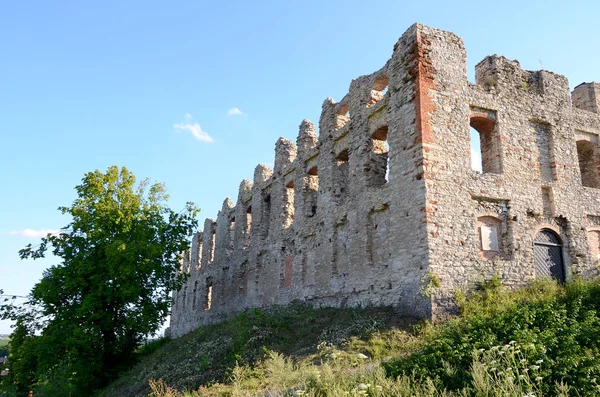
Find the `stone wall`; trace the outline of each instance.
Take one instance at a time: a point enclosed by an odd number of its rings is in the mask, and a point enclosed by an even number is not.
[[[465,48],[461,39],[454,34],[415,24],[397,41],[391,58],[380,71],[353,80],[348,94],[338,103],[329,98],[323,104],[318,136],[314,125],[307,120],[302,121],[296,144],[281,137],[276,144],[274,170],[260,164],[255,170],[253,182],[244,179],[235,205],[227,198],[216,220],[206,219],[203,230],[194,236],[192,249],[183,255],[182,270],[190,274],[183,289],[174,293],[170,332],[178,337],[201,325],[218,321],[251,307],[265,307],[298,299],[320,306],[392,306],[405,315],[433,317],[453,311],[453,289],[469,287],[473,283],[498,274],[509,285],[520,286],[546,271],[534,255],[534,242],[542,229],[555,233],[561,245],[535,243],[538,252],[558,252],[568,281],[574,274],[593,275],[600,255],[600,189],[598,138],[600,131],[600,85],[593,83],[578,85],[573,94],[573,107],[566,77],[543,71],[523,71],[517,62],[496,56],[487,57],[476,66],[476,85],[467,81]],[[471,170],[470,126],[480,137],[483,172]],[[426,286],[434,274],[442,283],[432,291]]]

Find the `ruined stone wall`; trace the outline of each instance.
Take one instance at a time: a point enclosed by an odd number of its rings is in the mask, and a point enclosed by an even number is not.
[[[534,258],[534,242],[541,230],[552,230],[560,240],[564,274],[567,281],[578,275],[588,277],[596,275],[599,243],[597,229],[600,210],[599,156],[597,150],[600,131],[599,103],[595,95],[599,84],[591,83],[578,86],[571,97],[567,78],[549,71],[523,71],[518,62],[494,55],[487,57],[476,66],[476,84],[469,83],[466,78],[464,50],[457,51],[455,45],[442,40],[433,32],[430,56],[435,75],[430,97],[433,103],[431,114],[432,138],[425,150],[425,178],[427,182],[427,232],[429,239],[429,271],[440,279],[441,287],[432,296],[433,314],[443,314],[453,307],[453,290],[467,288],[474,282],[498,275],[506,285],[521,286],[541,276],[539,258]],[[471,170],[469,128],[474,127],[481,140],[483,172]],[[497,234],[497,248],[485,247],[483,231],[492,222]],[[584,164],[579,147],[584,142],[590,143],[592,164]],[[586,182],[585,173],[591,175],[592,182]]]
[[[226,198],[216,220],[207,219],[201,232],[195,234],[191,250],[183,255],[182,270],[190,274],[186,285],[174,294],[170,333],[178,337],[203,324],[219,321],[250,307],[265,307],[298,299],[320,306],[392,305],[405,315],[433,316],[453,309],[452,291],[497,274],[509,285],[520,285],[537,277],[532,245],[539,229],[553,230],[559,236],[567,279],[576,273],[592,275],[600,253],[600,179],[598,171],[599,85],[592,83],[575,88],[572,107],[567,79],[554,73],[522,71],[518,63],[498,56],[487,57],[476,68],[476,84],[468,83],[463,41],[454,34],[415,24],[397,41],[391,58],[381,70],[353,81],[348,94],[339,103],[329,98],[323,104],[318,136],[314,124],[304,119],[295,144],[281,137],[276,144],[274,170],[260,164],[255,170],[253,182],[242,181],[236,204]],[[480,131],[484,172],[471,170],[469,126]],[[442,284],[431,291],[426,284],[435,275]]]

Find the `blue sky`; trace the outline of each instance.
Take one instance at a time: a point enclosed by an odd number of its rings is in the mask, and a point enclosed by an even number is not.
[[[300,122],[306,117],[317,124],[324,98],[342,99],[352,79],[379,69],[390,56],[395,42],[412,23],[419,22],[459,34],[466,42],[470,78],[475,64],[487,55],[495,53],[519,60],[525,69],[536,70],[543,68],[568,76],[572,88],[583,81],[600,80],[600,25],[596,20],[600,7],[596,1],[509,1],[499,2],[441,1],[417,2],[387,1],[214,1],[28,1],[0,2],[0,162],[2,193],[0,197],[0,288],[9,294],[26,295],[47,266],[57,262],[51,258],[41,261],[20,261],[17,251],[28,243],[36,243],[45,230],[55,230],[69,223],[56,209],[70,204],[75,198],[74,188],[86,172],[116,164],[128,167],[135,175],[166,183],[171,196],[170,206],[179,211],[186,201],[193,201],[202,208],[200,224],[205,217],[215,217],[225,197],[236,198],[240,180],[251,177],[257,163],[272,164],[274,145],[280,135],[295,140]],[[0,334],[10,332],[9,323],[0,321]]]

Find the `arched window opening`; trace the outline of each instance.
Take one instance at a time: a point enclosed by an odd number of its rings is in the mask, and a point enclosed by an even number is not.
[[[596,230],[591,230],[593,231],[588,231],[588,242],[590,249],[591,258],[594,264],[600,264],[600,231]]]
[[[499,139],[495,121],[486,117],[475,116],[470,118],[471,134],[470,132],[471,140],[471,161],[473,170],[485,173],[501,173],[500,139]]]
[[[581,176],[582,185],[586,187],[600,188],[599,163],[598,152],[596,144],[586,140],[580,140],[576,142],[579,165]]]
[[[213,229],[211,233],[211,247],[210,254],[209,263],[213,263],[215,258],[216,244],[216,230]]]
[[[292,224],[294,220],[294,181],[292,180],[287,183],[284,189],[283,212],[284,217],[283,224],[283,228],[289,228]]]
[[[229,239],[228,256],[232,254],[232,253],[235,248],[235,226],[236,222],[235,217],[230,218],[229,227]]]
[[[345,199],[348,193],[349,175],[349,150],[345,149],[336,156],[336,167],[334,179],[334,189],[333,193],[334,197],[334,201],[338,204],[341,204]]]
[[[479,237],[479,247],[481,252],[484,257],[490,259],[499,254],[502,248],[501,233],[502,221],[499,219],[492,216],[483,216],[477,218],[477,225]]]
[[[549,229],[542,229],[537,234],[534,241],[534,262],[536,274],[536,279],[550,277],[560,282],[565,282],[565,272],[563,258],[562,243],[558,235],[553,231]]]
[[[372,134],[371,145],[371,151],[368,162],[365,166],[367,173],[367,184],[370,186],[381,186],[387,183],[389,179],[389,145],[387,140],[388,136],[388,126],[383,126],[378,129]]]
[[[389,79],[386,75],[380,75],[375,81],[372,86],[371,91],[371,98],[367,106],[370,107],[382,100],[387,92],[388,91]]]
[[[334,129],[339,129],[345,126],[350,120],[349,110],[347,104],[342,104],[339,108],[336,113],[336,117]]]
[[[319,185],[318,168],[317,166],[313,166],[308,170],[307,174],[307,183],[306,188],[307,190],[305,206],[308,217],[314,217],[317,212],[317,201]]]
[[[203,242],[200,235],[198,243],[198,247],[197,260],[196,269],[200,269],[201,267],[203,252]]]
[[[207,285],[206,290],[205,301],[204,310],[210,310],[212,305],[212,297],[213,287],[211,279],[207,279]]]
[[[252,227],[252,206],[248,206],[246,210],[246,212],[245,221],[246,221],[244,233],[244,248],[248,248],[250,245],[250,239]]]

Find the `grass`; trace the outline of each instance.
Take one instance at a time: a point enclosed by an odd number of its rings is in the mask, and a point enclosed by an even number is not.
[[[202,385],[225,383],[243,368],[253,368],[261,363],[272,352],[279,352],[295,362],[313,356],[317,351],[317,345],[338,346],[345,345],[351,340],[373,334],[380,329],[389,328],[394,324],[408,324],[412,320],[395,318],[391,309],[382,308],[374,309],[313,309],[304,304],[296,303],[286,307],[276,307],[266,310],[250,310],[230,320],[200,328],[180,338],[170,341],[152,342],[144,349],[152,349],[155,343],[164,344],[142,359],[139,364],[101,392],[97,396],[145,396],[151,392],[149,379],[161,379],[172,388],[180,390],[196,390]]]
[[[391,310],[313,309],[300,305],[264,311],[250,311],[227,322],[200,329],[182,338],[168,342],[142,361],[139,366],[106,391],[104,395],[171,397],[224,396],[469,396],[595,396],[600,394],[600,283],[575,281],[564,287],[550,281],[537,282],[528,288],[511,292],[502,288],[498,280],[490,280],[468,295],[457,291],[456,296],[462,315],[442,324],[396,322]]]

